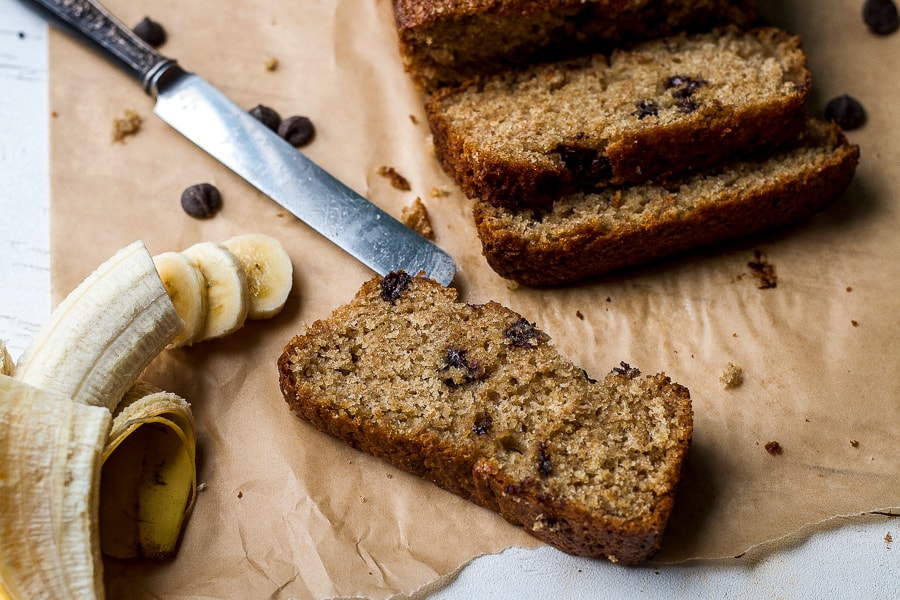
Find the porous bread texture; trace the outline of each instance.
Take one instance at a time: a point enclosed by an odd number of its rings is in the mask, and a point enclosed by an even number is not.
[[[664,185],[650,184],[608,189],[596,194],[575,194],[560,199],[545,211],[504,209],[483,201],[474,203],[474,216],[484,256],[491,267],[500,275],[526,285],[541,286],[575,282],[700,247],[709,246],[806,219],[836,199],[850,183],[858,163],[859,147],[848,143],[837,124],[811,120],[793,148],[761,159],[737,162],[718,170],[695,175]]]
[[[430,92],[442,86],[458,84],[473,76],[489,74],[539,61],[569,57],[593,51],[599,51],[684,30],[699,31],[724,23],[749,24],[755,17],[754,1],[749,0],[393,0],[393,6],[401,53],[405,67],[418,87]]]
[[[559,355],[548,335],[518,314],[494,302],[478,305],[459,302],[455,291],[423,277],[410,277],[401,272],[367,281],[353,300],[291,340],[278,361],[281,389],[291,409],[323,431],[494,511],[551,545],[571,554],[605,557],[628,565],[647,560],[659,547],[692,435],[692,411],[689,391],[662,374],[647,376],[624,363],[598,382]]]
[[[635,48],[558,63],[542,64],[520,71],[508,71],[489,78],[473,80],[460,87],[441,89],[428,100],[426,108],[437,157],[444,169],[470,197],[509,207],[550,205],[558,196],[605,186],[658,180],[724,163],[741,152],[771,150],[794,138],[805,125],[811,79],[799,38],[778,29],[769,27],[743,31],[731,27],[704,34],[675,36],[641,44]]]

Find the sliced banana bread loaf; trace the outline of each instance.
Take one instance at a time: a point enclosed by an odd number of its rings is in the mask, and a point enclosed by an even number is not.
[[[687,30],[699,31],[728,22],[747,24],[755,17],[753,0],[402,0],[393,0],[394,14],[399,36],[400,48],[405,67],[419,87],[431,91],[443,85],[457,84],[472,76],[494,73],[512,66],[599,50]]]
[[[662,374],[649,376],[623,363],[597,382],[559,355],[547,335],[518,314],[495,303],[476,305],[458,302],[455,291],[431,280],[398,272],[366,282],[353,300],[290,341],[278,362],[281,388],[290,408],[322,430],[492,510],[563,551],[633,564],[646,560],[659,548],[692,434],[692,412],[689,391]]]
[[[806,219],[840,195],[851,181],[859,158],[859,147],[850,144],[835,124],[811,120],[796,147],[757,161],[740,161],[720,170],[692,176],[666,185],[647,184],[606,190],[595,194],[575,194],[562,198],[545,211],[504,209],[483,201],[475,203],[474,215],[484,255],[492,268],[502,276],[529,285],[549,285],[573,282],[706,245],[710,245]]]
[[[682,35],[645,43],[631,50],[614,52],[609,58],[599,55],[511,72],[436,92],[426,105],[437,156],[446,172],[456,180],[467,195],[505,207],[548,205],[560,195],[610,185],[637,183],[709,167],[742,152],[774,148],[799,134],[806,120],[806,105],[811,80],[799,39],[773,27],[744,32],[731,28],[708,34]]]

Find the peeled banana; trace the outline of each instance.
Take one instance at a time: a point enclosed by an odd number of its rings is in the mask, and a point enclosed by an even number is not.
[[[185,324],[184,330],[171,342],[170,347],[179,347],[199,341],[204,331],[207,312],[207,285],[203,274],[195,261],[183,253],[171,251],[154,256],[153,261],[163,283],[179,315]]]
[[[250,233],[232,237],[221,244],[233,253],[239,260],[247,277],[250,301],[248,319],[266,319],[275,316],[284,306],[292,286],[293,270],[291,259],[280,242],[276,238],[260,233]]]
[[[16,379],[45,390],[54,392],[80,403],[106,407],[111,411],[152,360],[181,332],[184,326],[157,272],[152,259],[143,242],[137,241],[120,250],[93,272],[52,311],[50,318],[21,356],[15,372]]]
[[[104,554],[117,558],[165,558],[174,554],[186,519],[192,508],[196,497],[196,475],[194,422],[189,404],[177,395],[162,391],[144,382],[138,382],[125,396],[114,418],[111,431],[103,455],[100,501],[100,519],[101,547]]]
[[[104,597],[99,533],[97,525],[101,452],[111,427],[111,414],[104,408],[73,403],[69,399],[0,375],[0,525],[0,586],[10,598],[57,598],[100,599]]]
[[[246,275],[237,258],[223,246],[212,242],[200,242],[186,249],[182,252],[196,262],[206,281],[207,301],[207,310],[204,328],[198,341],[213,339],[232,333],[243,326],[249,310],[249,292]]]

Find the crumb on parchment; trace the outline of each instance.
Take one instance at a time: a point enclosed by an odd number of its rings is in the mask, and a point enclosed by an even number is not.
[[[412,204],[402,208],[400,219],[404,224],[428,239],[434,240],[435,236],[426,208],[420,197],[416,197]]]
[[[743,382],[743,369],[739,366],[729,361],[720,379],[721,383],[725,389],[732,389],[740,386]]]
[[[392,186],[397,189],[403,191],[411,191],[411,186],[408,180],[393,167],[383,166],[379,170],[379,174],[389,179]]]
[[[142,123],[142,119],[136,111],[129,109],[125,111],[124,116],[113,120],[113,143],[124,143],[124,139],[128,136],[137,134],[140,129]]]

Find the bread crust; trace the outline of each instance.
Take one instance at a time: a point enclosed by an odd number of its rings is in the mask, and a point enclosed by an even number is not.
[[[689,391],[664,375],[640,376],[640,390],[664,413],[662,417],[672,433],[653,485],[656,492],[651,509],[637,509],[629,519],[600,513],[587,506],[551,493],[539,476],[513,477],[484,446],[447,440],[427,431],[410,436],[381,420],[359,415],[336,399],[317,396],[305,382],[303,369],[312,362],[322,359],[322,349],[314,350],[317,343],[345,325],[345,314],[339,309],[331,318],[311,324],[307,331],[291,340],[278,360],[280,384],[286,401],[292,410],[320,430],[343,440],[352,447],[388,461],[397,467],[426,479],[447,490],[498,513],[511,523],[524,527],[526,531],[560,550],[577,555],[605,557],[626,565],[638,564],[650,558],[658,549],[673,505],[683,463],[686,459],[692,435],[693,418]],[[609,373],[606,384],[628,387],[637,370]],[[372,299],[379,277],[364,285],[351,305]],[[416,277],[414,286],[440,288],[434,281]],[[512,320],[520,317],[512,311],[491,303],[489,311],[503,311]],[[371,398],[380,391],[370,388],[365,393]],[[455,295],[442,289],[436,293]]]
[[[491,267],[502,276],[530,286],[547,286],[573,283],[703,247],[712,246],[763,231],[796,223],[809,218],[835,200],[848,186],[853,177],[859,158],[859,147],[849,144],[837,125],[825,125],[827,139],[823,143],[833,148],[827,159],[798,173],[783,176],[773,181],[765,180],[748,189],[741,187],[724,187],[712,201],[704,201],[690,211],[672,211],[648,215],[637,223],[623,221],[616,225],[598,222],[582,223],[557,232],[557,239],[539,241],[506,226],[496,217],[504,213],[484,202],[475,202],[473,213],[484,256]]]
[[[488,80],[477,78],[456,87],[435,91],[426,104],[426,113],[433,135],[435,153],[444,171],[454,179],[468,197],[511,208],[547,206],[560,196],[610,186],[665,180],[724,163],[749,152],[773,152],[795,138],[805,126],[811,79],[799,38],[776,28],[765,27],[746,32],[728,28],[695,37],[680,35],[668,40],[651,42],[634,50],[636,56],[723,38],[752,41],[777,57],[791,81],[789,89],[783,91],[765,90],[766,98],[722,101],[711,91],[693,111],[662,121],[655,116],[637,119],[606,134],[586,128],[594,121],[593,108],[575,107],[567,109],[573,125],[561,126],[556,142],[540,151],[535,150],[507,152],[492,146],[492,139],[481,139],[447,107],[466,95],[479,95]],[[493,87],[510,87],[509,102],[514,103],[522,81],[546,81],[548,100],[553,87],[574,72],[584,73],[602,82],[611,70],[604,58],[595,56],[533,67],[527,71],[507,72],[490,79]],[[562,150],[581,152],[593,164],[605,164],[599,169],[582,168],[583,159],[570,166],[562,156]],[[629,115],[609,116],[626,124]],[[635,103],[629,105],[632,113],[636,112]],[[700,85],[699,95],[708,94]],[[598,103],[605,91],[597,93]]]
[[[729,1],[725,0],[581,0],[393,0],[393,6],[401,54],[405,68],[419,88],[429,92],[447,85],[456,85],[474,76],[496,73],[513,66],[580,55],[670,34],[682,30],[701,31],[726,23],[748,25],[757,18],[752,0]]]

